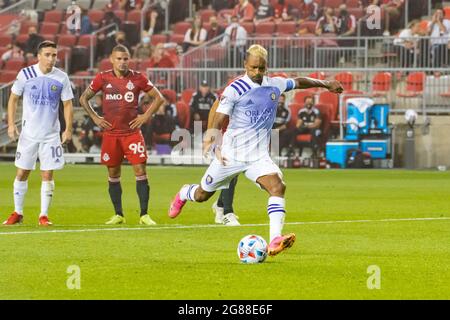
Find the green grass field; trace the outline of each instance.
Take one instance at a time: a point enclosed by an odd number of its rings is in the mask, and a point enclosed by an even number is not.
[[[390,170],[351,171],[315,170],[284,170],[287,187],[287,213],[284,231],[297,233],[297,241],[291,249],[258,265],[244,265],[239,262],[236,252],[238,241],[247,234],[256,233],[268,239],[267,195],[241,176],[237,187],[235,209],[243,225],[239,227],[215,226],[211,208],[212,200],[202,204],[188,203],[180,217],[173,221],[166,216],[169,202],[182,184],[199,182],[205,168],[165,167],[149,167],[151,187],[150,214],[160,225],[153,227],[138,226],[138,203],[131,167],[124,167],[122,177],[124,209],[128,225],[114,227],[102,225],[113,214],[107,190],[106,169],[99,166],[70,165],[56,174],[56,190],[50,216],[55,225],[50,228],[37,227],[37,221],[40,205],[40,179],[37,171],[31,176],[25,204],[25,220],[22,226],[0,227],[0,299],[450,299],[450,172]],[[0,216],[2,222],[13,211],[12,186],[15,170],[12,163],[0,163]],[[81,289],[69,290],[66,283],[71,275],[67,270],[73,265],[79,266],[81,273]],[[372,265],[379,266],[381,288],[369,290],[367,268]]]

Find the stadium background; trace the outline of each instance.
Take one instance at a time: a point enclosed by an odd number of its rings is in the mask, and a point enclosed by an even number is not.
[[[70,164],[56,174],[56,190],[50,214],[55,225],[50,229],[37,227],[40,180],[38,174],[32,174],[25,204],[25,220],[22,226],[0,229],[0,299],[352,299],[449,299],[450,273],[448,194],[450,173],[435,170],[438,165],[450,166],[448,138],[450,119],[448,56],[442,56],[442,65],[434,65],[429,54],[429,39],[425,36],[420,43],[422,55],[408,67],[394,46],[397,33],[413,19],[430,21],[436,1],[410,0],[401,17],[392,25],[391,36],[383,36],[384,25],[373,32],[358,27],[352,46],[320,46],[321,39],[314,36],[316,21],[301,21],[301,1],[287,1],[293,21],[257,24],[250,22],[242,23],[248,31],[246,47],[253,43],[264,43],[270,54],[270,73],[284,76],[305,75],[328,79],[338,78],[344,83],[347,93],[379,95],[391,105],[390,121],[395,124],[395,166],[404,167],[403,144],[408,126],[404,118],[405,109],[415,109],[419,114],[416,128],[416,168],[430,168],[434,170],[283,170],[287,184],[287,213],[285,231],[298,233],[298,241],[288,252],[257,266],[241,265],[236,255],[236,244],[245,234],[254,233],[267,237],[266,195],[245,179],[240,179],[236,190],[235,206],[243,226],[234,228],[213,225],[211,202],[190,206],[175,222],[167,217],[167,209],[171,198],[183,182],[198,182],[205,168],[178,166],[154,166],[168,159],[151,151],[149,174],[151,187],[150,214],[159,224],[154,227],[138,226],[138,206],[132,169],[128,165],[123,168],[124,207],[128,224],[111,228],[103,224],[112,212],[106,188],[106,172],[102,166]],[[152,46],[165,42],[165,53],[173,68],[147,68],[151,58],[133,61],[132,66],[147,73],[150,79],[170,97],[177,110],[181,127],[188,127],[190,97],[205,78],[218,94],[232,77],[243,72],[239,51],[221,46],[223,35],[185,53],[179,51],[192,16],[201,15],[208,27],[208,16],[216,14],[224,28],[233,6],[212,11],[206,2],[170,1],[167,10],[159,10],[160,20],[151,38]],[[67,32],[64,15],[71,1],[39,1],[4,1],[0,17],[0,50],[6,51],[8,43],[25,43],[30,25],[36,25],[39,35],[56,41],[60,47],[59,66],[69,73],[77,97],[74,101],[77,126],[74,142],[79,152],[82,148],[84,114],[78,104],[78,98],[96,73],[110,67],[105,57],[98,57],[99,33],[81,35]],[[15,144],[8,141],[4,121],[0,132],[1,157],[0,166],[0,206],[2,219],[13,210],[12,183],[15,172],[13,162]],[[141,9],[112,9],[120,20],[103,26],[112,32],[123,30],[132,46],[138,44],[141,30],[148,30],[150,8],[159,1],[144,1]],[[36,61],[21,58],[5,62],[0,73],[0,111],[4,120],[11,83],[21,67]],[[339,136],[339,111],[343,106],[343,100],[316,90],[313,95],[328,113],[330,140]],[[87,10],[94,28],[100,29],[110,1],[75,1]],[[368,288],[369,267],[375,265],[381,268],[381,288]],[[99,158],[85,151],[68,154],[68,159],[75,162],[96,162]],[[289,107],[297,111],[301,107],[303,91],[288,96]],[[81,269],[81,288],[73,288],[70,282],[73,265]],[[347,1],[350,12],[359,17],[364,16],[364,8],[358,8],[357,1]],[[344,1],[316,1],[321,9],[326,4],[336,6]],[[223,5],[227,1],[213,1]]]
[[[287,15],[261,22],[246,18],[240,24],[247,30],[247,39],[241,47],[226,43],[224,34],[212,35],[200,45],[183,52],[182,48],[185,35],[195,17],[200,18],[207,33],[211,28],[211,15],[216,18],[223,31],[229,24],[237,1],[123,1],[91,0],[81,1],[51,0],[4,2],[0,15],[0,54],[6,52],[13,43],[26,48],[30,26],[34,26],[42,38],[56,41],[59,47],[59,66],[69,73],[76,96],[74,100],[76,126],[73,152],[88,152],[98,132],[93,132],[87,147],[80,144],[87,132],[82,127],[84,113],[79,106],[78,98],[96,73],[111,67],[107,57],[117,33],[122,30],[125,34],[125,43],[134,54],[142,38],[150,34],[150,46],[147,56],[134,57],[129,67],[143,71],[164,93],[176,111],[176,121],[180,128],[188,128],[190,121],[190,99],[203,80],[207,80],[214,93],[220,94],[227,82],[242,72],[242,49],[259,42],[268,48],[270,74],[286,76],[306,75],[323,79],[339,79],[347,90],[340,97],[320,91],[299,91],[288,96],[287,103],[294,116],[301,107],[305,94],[312,94],[325,118],[322,127],[325,133],[323,142],[340,137],[340,126],[345,127],[345,102],[348,98],[369,95],[390,105],[390,122],[395,128],[392,135],[393,153],[392,158],[396,167],[405,167],[404,142],[407,128],[404,117],[405,109],[416,109],[420,118],[416,121],[415,168],[435,168],[440,165],[450,166],[449,156],[450,148],[445,138],[448,134],[450,95],[450,82],[448,73],[449,49],[435,59],[431,53],[431,39],[425,34],[427,25],[438,6],[443,6],[446,17],[450,19],[450,11],[442,1],[413,0],[404,2],[400,16],[390,19],[390,36],[385,35],[386,15],[382,9],[379,28],[369,30],[366,12],[369,1],[339,0],[316,0],[313,14],[309,15],[302,0],[285,1]],[[0,77],[0,112],[2,119],[0,138],[3,153],[13,153],[15,144],[8,144],[6,132],[6,105],[11,84],[20,68],[36,62],[36,57],[13,57],[3,62]],[[338,5],[347,4],[348,12],[355,17],[356,25],[355,33],[347,39],[332,33],[319,37],[314,33],[323,8],[332,7],[338,16]],[[417,42],[417,52],[412,59],[396,43],[399,33],[415,19],[419,20],[420,38]],[[90,20],[89,27],[78,30],[74,22],[66,23],[76,11],[68,10],[72,4],[81,8],[81,21]],[[153,152],[159,137],[154,137],[148,143]],[[153,55],[158,50],[163,58],[156,63]],[[277,8],[279,1],[269,1],[272,7]],[[259,1],[250,1],[257,10]]]

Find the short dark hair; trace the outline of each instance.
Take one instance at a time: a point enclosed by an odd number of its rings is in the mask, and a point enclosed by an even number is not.
[[[43,48],[47,48],[49,47],[54,48],[56,49],[57,47],[56,43],[52,41],[46,40],[44,41],[39,44],[37,50],[38,48],[38,53],[40,53]]]
[[[313,96],[309,95],[308,95],[304,97],[304,102],[306,102],[306,100],[310,98],[313,99]]]
[[[117,52],[121,52],[130,54],[130,53],[127,47],[123,45],[119,45],[121,44],[117,45],[113,48],[111,53]]]

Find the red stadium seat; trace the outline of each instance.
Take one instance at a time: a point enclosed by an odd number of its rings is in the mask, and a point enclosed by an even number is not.
[[[2,71],[0,74],[0,83],[4,84],[9,83],[15,81],[15,80],[17,76],[18,70],[16,71],[6,70],[2,70]]]
[[[39,32],[41,35],[44,34],[53,34],[54,36],[59,33],[60,25],[59,23],[49,22],[42,22],[40,27]]]
[[[391,89],[392,76],[391,73],[385,72],[380,72],[375,75],[372,80],[372,95],[377,96],[384,96],[388,95]]]
[[[314,72],[310,74],[307,76],[314,79],[322,80],[325,80],[326,78],[326,74],[323,72]]]
[[[348,72],[344,72],[336,74],[334,78],[341,83],[345,91],[354,89],[353,88],[353,77],[352,73]]]
[[[157,45],[159,43],[166,43],[167,41],[167,35],[159,34],[155,34],[151,36],[151,44],[153,45]]]
[[[38,24],[34,22],[29,21],[25,21],[21,23],[20,32],[18,33],[23,34],[28,34],[28,31],[31,26],[37,27],[36,28],[37,31],[38,29]]]
[[[60,47],[58,48],[57,59],[57,67],[63,68],[66,67],[66,58],[70,66],[71,58],[72,47]]]
[[[95,47],[96,43],[96,39],[97,40],[96,36],[91,35],[87,34],[83,35],[82,35],[79,37],[77,45],[79,46],[83,46],[88,48],[91,46],[91,42]],[[92,43],[91,41],[92,38]]]
[[[141,10],[139,9],[135,9],[128,12],[126,18],[127,21],[131,21],[135,23],[136,23],[136,25],[140,26],[141,20]]]
[[[292,103],[288,105],[291,112],[291,116],[290,121],[288,124],[288,127],[292,129],[296,127],[296,125],[298,117],[297,118],[299,110],[303,107],[303,104],[297,103]]]
[[[255,25],[255,34],[257,35],[268,34],[272,35],[275,31],[275,23],[273,22],[264,22]]]
[[[445,19],[450,19],[450,7],[444,7],[444,11]]]
[[[50,10],[45,12],[43,21],[46,22],[61,23],[61,22],[63,18],[63,11],[59,10]]]
[[[181,97],[181,101],[182,101],[189,105],[190,101],[192,97],[192,95],[197,91],[194,89],[186,89],[182,92]]]
[[[174,42],[180,45],[183,43],[184,39],[184,34],[177,34],[173,33],[175,34],[171,34],[169,40],[170,42]]]
[[[27,34],[19,34],[16,38],[15,40],[17,44],[25,44],[27,41],[29,37],[29,35]]]
[[[70,47],[75,46],[75,45],[77,41],[77,37],[75,35],[69,34],[59,34],[58,37],[58,41],[57,39],[58,46],[65,46]]]
[[[361,8],[348,8],[348,11],[350,14],[355,16],[356,20],[357,21],[362,18],[365,14],[364,10]]]
[[[212,9],[203,9],[198,12],[199,16],[200,14],[201,20],[204,23],[208,22],[210,17],[216,15],[216,11]]]
[[[161,92],[165,97],[166,95],[170,103],[176,103],[177,97],[177,92],[176,94],[175,90],[169,89],[162,89]]]
[[[361,0],[346,0],[346,2],[345,2],[347,6],[347,8],[358,8],[360,5]]]
[[[114,10],[114,13],[120,20],[122,22],[126,20],[126,12],[125,10],[117,9],[119,10]]]
[[[291,21],[286,21],[288,22],[282,22],[278,24],[276,28],[276,32],[279,34],[286,35],[292,35],[296,33],[296,31],[297,27],[295,22]]]
[[[12,43],[12,36],[7,34],[0,34],[0,43],[1,45],[6,47],[8,45]]]
[[[293,101],[294,103],[303,104],[306,97],[313,97],[314,99],[314,92],[310,90],[297,90],[294,96]]]
[[[398,91],[397,96],[404,98],[409,98],[418,97],[422,95],[424,87],[425,73],[423,72],[415,72],[409,74],[406,80],[406,92],[399,92]]]
[[[53,41],[54,43],[56,36],[56,34],[39,34],[46,40]]]
[[[92,22],[97,24],[101,23],[102,19],[104,18],[105,12],[102,10],[101,10],[92,9],[88,11],[88,15],[91,21]]]
[[[189,22],[181,21],[176,23],[173,30],[174,34],[180,34],[185,35],[186,31],[191,28],[191,24]]]
[[[338,8],[341,4],[345,3],[345,0],[324,0],[323,5],[326,7]]]
[[[246,30],[249,35],[254,33],[255,29],[254,23],[252,22],[244,22],[239,24]]]
[[[332,117],[331,120],[335,120],[337,116],[338,112],[339,104],[339,97],[337,94],[329,92],[330,91],[324,91],[319,94],[319,99],[318,103],[321,104],[328,104],[332,106],[331,113]]]
[[[177,115],[179,122],[179,124],[181,128],[189,129],[190,125],[190,108],[188,104],[182,101],[179,101],[176,103]]]
[[[316,27],[317,23],[314,21],[303,21],[299,26],[299,30],[306,29],[308,33],[313,34],[315,34]]]
[[[13,58],[6,61],[6,62],[3,69],[6,70],[15,71],[19,72],[18,71],[25,66],[25,60],[22,58]]]

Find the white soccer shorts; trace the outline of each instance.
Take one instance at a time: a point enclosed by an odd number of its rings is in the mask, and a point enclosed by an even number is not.
[[[56,136],[55,138],[45,142],[35,142],[22,135],[21,135],[18,142],[16,154],[15,167],[26,170],[34,170],[35,168],[37,159],[39,158],[40,164],[40,170],[43,171],[58,170],[63,168],[65,162],[63,154],[63,150],[59,136]]]
[[[245,172],[245,176],[259,187],[261,187],[256,182],[258,178],[266,175],[277,174],[282,178],[283,176],[281,171],[268,154],[267,156],[257,161],[251,162],[242,162],[230,161],[224,166],[215,158],[211,163],[204,175],[201,181],[201,185],[202,189],[208,192],[212,192],[221,189],[227,189],[231,180],[240,173]]]

